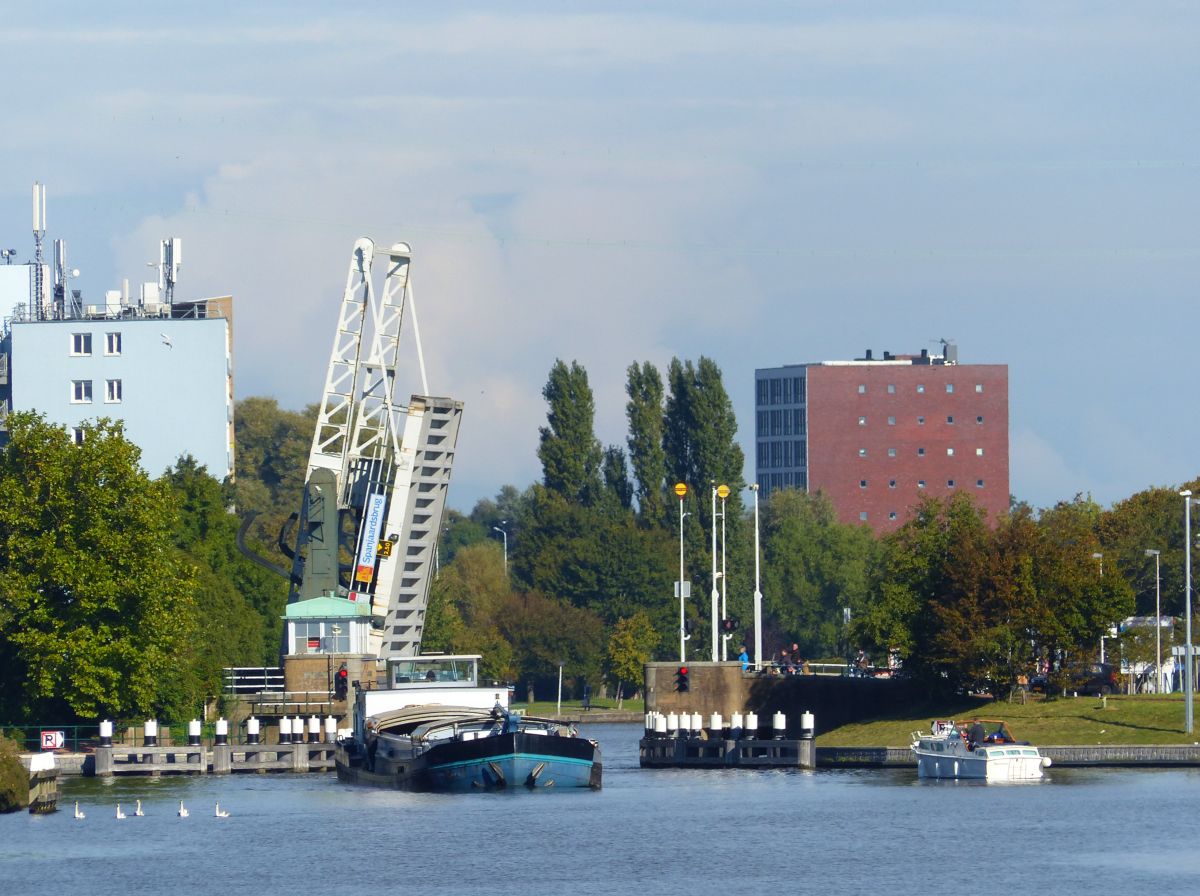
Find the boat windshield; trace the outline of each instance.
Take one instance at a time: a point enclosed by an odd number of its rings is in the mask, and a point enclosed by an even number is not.
[[[478,657],[472,656],[426,656],[390,661],[391,682],[392,686],[412,684],[435,684],[440,685],[475,686],[477,682],[477,665]]]

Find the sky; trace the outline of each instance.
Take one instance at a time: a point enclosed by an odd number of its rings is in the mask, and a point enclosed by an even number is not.
[[[177,299],[235,295],[235,392],[298,408],[319,401],[352,245],[359,236],[413,247],[412,278],[431,392],[465,401],[450,504],[464,511],[509,483],[523,489],[541,476],[535,449],[547,409],[540,393],[556,358],[584,365],[596,398],[596,434],[604,444],[625,444],[625,372],[632,362],[712,357],[722,369],[749,464],[753,461],[754,368],[940,347],[940,338],[958,343],[961,362],[1010,365],[1011,492],[1039,507],[1083,493],[1106,505],[1146,488],[1195,478],[1200,417],[1193,411],[1200,190],[1200,5],[1182,2],[944,3],[847,2],[373,3],[261,2],[226,11],[203,3],[150,7],[119,1],[8,9],[0,36],[0,82],[8,86],[0,159],[0,243],[31,259],[30,187],[47,185],[47,240],[64,239],[86,303],[128,280],[151,279],[161,238],[184,239]],[[420,391],[414,368],[399,392]]]

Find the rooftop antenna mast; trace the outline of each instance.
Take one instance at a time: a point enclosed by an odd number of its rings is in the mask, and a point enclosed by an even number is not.
[[[160,251],[159,276],[159,287],[164,300],[168,305],[173,302],[174,289],[182,259],[182,238],[169,238],[161,241]]]
[[[45,187],[39,182],[34,183],[32,197],[32,226],[35,243],[35,258],[33,312],[34,319],[41,320],[45,317],[44,300],[44,269],[43,240],[46,232],[45,227]]]

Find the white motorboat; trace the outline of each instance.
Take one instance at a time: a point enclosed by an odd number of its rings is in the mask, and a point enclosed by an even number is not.
[[[951,720],[934,720],[928,732],[914,732],[911,748],[917,759],[918,776],[922,778],[971,779],[999,782],[1040,780],[1052,761],[1027,742],[1018,742],[1003,721],[975,719],[965,723],[956,723]]]

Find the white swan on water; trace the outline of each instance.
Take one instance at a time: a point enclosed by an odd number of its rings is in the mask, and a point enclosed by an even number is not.
[[[189,811],[184,805],[183,801],[181,799],[179,806],[178,813],[177,813],[179,817],[184,818],[189,817]]]
[[[145,813],[143,812],[139,798],[136,802],[136,806],[134,814],[137,817],[143,817]]]
[[[76,801],[74,811],[74,818],[79,819],[84,819],[86,814],[79,810],[79,803]]]
[[[116,810],[115,819],[126,819],[127,816],[121,809],[120,803],[117,803]]]
[[[225,818],[229,817],[230,813],[228,811],[220,809],[219,802],[215,806],[215,817],[220,818]]]

